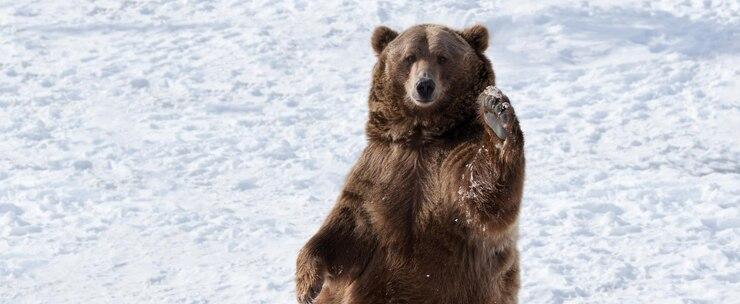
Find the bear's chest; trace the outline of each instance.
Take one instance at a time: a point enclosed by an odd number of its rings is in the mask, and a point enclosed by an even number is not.
[[[372,200],[365,203],[365,208],[368,212],[373,227],[376,232],[383,235],[381,239],[391,247],[411,249],[412,244],[426,233],[426,229],[438,214],[437,210],[443,198],[441,193],[442,187],[440,177],[441,164],[450,150],[438,147],[414,149],[405,147],[384,146],[376,149],[369,158],[376,161],[367,168],[368,178],[372,180],[368,195]]]

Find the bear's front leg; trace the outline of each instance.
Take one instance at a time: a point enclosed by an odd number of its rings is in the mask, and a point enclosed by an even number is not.
[[[296,293],[298,302],[302,304],[312,303],[321,290],[324,280],[324,275],[326,268],[323,259],[318,251],[316,242],[309,242],[300,252],[297,259],[296,268]]]
[[[465,208],[462,212],[470,217],[471,223],[474,219],[491,233],[508,231],[516,221],[520,205],[523,187],[525,162],[523,149],[524,139],[516,116],[508,98],[495,87],[490,86],[478,97],[480,122],[484,130],[480,137],[461,145],[451,152],[444,164],[442,172],[449,175],[444,179],[452,181],[445,190],[450,200]]]
[[[524,140],[523,135],[513,108],[507,96],[494,86],[488,86],[478,98],[481,119],[486,129],[477,149],[470,152],[469,164],[463,166],[463,190],[461,199],[467,200],[469,206],[473,207],[481,218],[492,231],[505,230],[516,221],[518,215],[523,187],[525,161],[523,148]]]
[[[325,300],[331,293],[332,288],[323,291],[324,286],[333,286],[333,282],[346,278],[354,278],[360,273],[373,249],[373,239],[370,231],[357,227],[355,213],[360,208],[357,204],[361,196],[354,192],[345,190],[340,197],[339,201],[319,230],[299,252],[296,263],[296,292],[298,302],[305,304]]]

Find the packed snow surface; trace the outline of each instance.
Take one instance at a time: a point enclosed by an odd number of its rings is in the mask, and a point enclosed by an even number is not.
[[[617,1],[610,2],[552,1],[257,1],[50,1],[1,1],[0,10],[0,303],[294,303],[293,271],[296,253],[327,216],[347,173],[365,144],[366,102],[374,56],[368,41],[374,26],[383,24],[399,30],[418,23],[440,23],[458,28],[476,23],[486,24],[493,36],[487,54],[494,64],[498,87],[511,98],[526,136],[527,176],[520,225],[523,303],[737,303],[740,295],[740,8],[738,1]]]

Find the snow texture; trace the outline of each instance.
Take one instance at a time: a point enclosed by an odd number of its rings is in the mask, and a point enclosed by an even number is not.
[[[740,5],[737,1],[472,1],[448,0],[436,2],[396,1],[183,1],[20,1],[0,2],[0,303],[294,303],[293,271],[296,253],[327,216],[347,173],[365,144],[366,102],[374,56],[368,41],[374,26],[383,24],[399,30],[418,23],[441,23],[458,28],[480,22],[493,34],[487,54],[494,64],[498,86],[509,96],[525,131],[528,164],[519,240],[522,264],[521,303],[737,303],[740,294]]]

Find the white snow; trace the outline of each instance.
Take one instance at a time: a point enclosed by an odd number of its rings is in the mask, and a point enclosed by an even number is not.
[[[520,226],[522,272],[521,303],[730,303],[740,298],[740,42],[740,4],[736,1],[496,1],[260,1],[25,1],[0,2],[0,303],[292,303],[294,262],[297,250],[314,233],[333,204],[347,172],[365,144],[366,100],[374,57],[368,41],[374,26],[383,24],[399,30],[417,23],[436,22],[459,28],[477,22],[487,25],[493,36],[487,53],[494,63],[498,87],[509,96],[525,131],[528,169]]]

